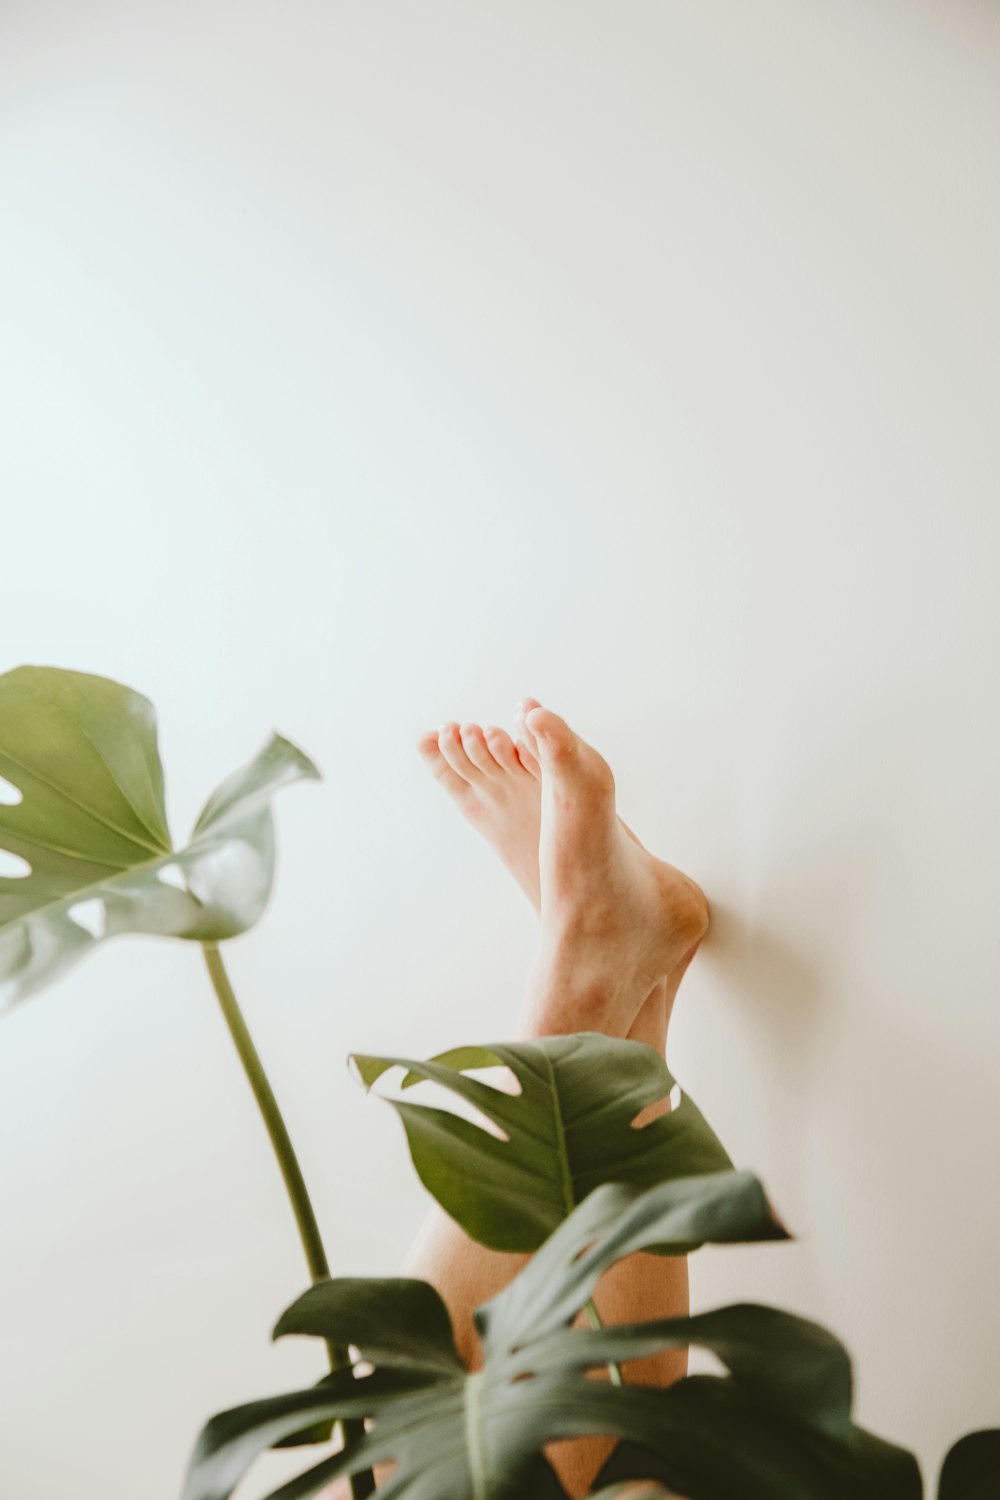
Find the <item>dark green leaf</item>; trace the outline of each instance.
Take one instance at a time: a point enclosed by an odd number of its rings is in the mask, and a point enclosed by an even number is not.
[[[342,1278],[321,1281],[313,1285],[283,1314],[274,1331],[275,1338],[291,1334],[317,1335],[337,1344],[342,1330],[349,1325],[353,1344],[363,1350],[366,1359],[372,1363],[402,1369],[409,1368],[451,1375],[465,1373],[455,1346],[448,1310],[436,1291],[425,1281],[405,1279],[360,1279]]]
[[[537,1340],[568,1325],[593,1294],[601,1275],[613,1264],[640,1249],[674,1253],[691,1245],[787,1239],[758,1179],[749,1173],[725,1172],[661,1183],[646,1191],[622,1184],[609,1184],[595,1191],[547,1241],[526,1268],[500,1295],[477,1312],[477,1323],[484,1336],[514,1344],[529,1336]]]
[[[693,1101],[684,1096],[675,1110],[637,1129],[633,1123],[646,1107],[669,1096],[675,1082],[662,1057],[646,1045],[595,1034],[581,1034],[447,1052],[429,1061],[358,1055],[352,1060],[369,1089],[392,1068],[405,1069],[404,1095],[421,1081],[441,1085],[486,1119],[493,1130],[407,1096],[390,1100],[403,1120],[413,1161],[424,1185],[475,1240],[504,1251],[533,1251],[596,1186],[616,1180],[640,1188],[684,1176],[725,1171],[732,1163]],[[511,1070],[520,1091],[515,1095],[468,1075],[471,1071],[503,1065]]]
[[[1000,1495],[1000,1429],[978,1431],[967,1435],[958,1441],[946,1455],[939,1482],[938,1500],[997,1500]]]
[[[314,1387],[247,1404],[215,1416],[202,1430],[192,1456],[181,1500],[227,1500],[254,1459],[270,1448],[275,1447],[314,1422],[331,1421],[339,1417],[360,1417],[381,1401],[388,1402],[420,1386],[417,1377],[400,1376],[389,1370],[377,1372],[363,1381],[356,1380],[353,1371],[345,1368],[331,1375]],[[354,1460],[361,1444],[337,1455],[337,1473],[364,1470],[370,1464]]]
[[[729,1306],[698,1316],[609,1327],[579,1337],[577,1330],[563,1330],[531,1344],[532,1370],[591,1366],[639,1359],[669,1348],[683,1348],[693,1343],[712,1351],[729,1369],[742,1392],[759,1407],[780,1411],[805,1426],[838,1439],[849,1436],[851,1429],[852,1372],[849,1358],[841,1343],[820,1326],[780,1310],[757,1304]]]
[[[774,1408],[761,1407],[739,1379],[694,1376],[660,1392],[659,1428],[650,1411],[646,1420],[647,1436],[641,1436],[642,1419],[628,1431],[629,1444],[613,1454],[600,1475],[600,1484],[630,1479],[658,1479],[690,1500],[821,1500],[920,1500],[922,1489],[919,1469],[912,1455],[854,1426],[838,1440],[825,1436],[813,1427],[801,1425]]]
[[[846,1353],[825,1330],[769,1308],[737,1307],[689,1319],[594,1331],[570,1327],[603,1270],[634,1250],[681,1241],[755,1239],[781,1236],[758,1182],[746,1174],[724,1173],[661,1184],[646,1192],[618,1184],[599,1189],[563,1225],[506,1290],[479,1313],[484,1367],[468,1375],[457,1361],[443,1303],[436,1293],[413,1282],[324,1282],[297,1302],[278,1327],[355,1347],[373,1374],[353,1384],[333,1377],[320,1388],[240,1409],[211,1424],[192,1465],[184,1500],[226,1500],[254,1454],[318,1417],[366,1418],[370,1428],[348,1453],[325,1460],[279,1490],[273,1500],[306,1500],[336,1477],[385,1461],[395,1466],[383,1494],[393,1500],[555,1500],[561,1491],[542,1451],[553,1440],[601,1433],[625,1439],[657,1468],[604,1476],[608,1485],[627,1478],[656,1480],[691,1500],[813,1500],[914,1500],[912,1459],[854,1429],[849,1419],[850,1373]],[[587,1372],[609,1358],[637,1357],[692,1341],[714,1349],[731,1371],[725,1378],[694,1377],[665,1390],[594,1381]]]

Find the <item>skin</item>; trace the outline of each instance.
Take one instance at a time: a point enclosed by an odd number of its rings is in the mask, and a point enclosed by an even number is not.
[[[517,705],[517,740],[499,728],[450,723],[422,737],[417,746],[428,770],[469,823],[486,839],[540,915],[539,943],[518,1023],[520,1037],[540,1037],[587,1029],[640,1041],[664,1053],[670,1016],[680,982],[708,927],[708,905],[701,888],[674,867],[654,857],[616,815],[614,778],[605,760],[559,717],[530,698]],[[472,1316],[475,1308],[498,1293],[523,1266],[527,1257],[494,1252],[477,1245],[435,1207],[414,1243],[404,1272],[431,1281],[447,1303],[455,1326],[457,1348],[470,1368],[477,1368],[481,1356]],[[689,1309],[687,1260],[638,1254],[615,1266],[600,1282],[595,1300],[603,1322],[611,1324],[683,1316]],[[570,1496],[583,1496],[612,1445],[596,1438],[552,1445],[549,1454]],[[664,1387],[686,1373],[686,1353],[674,1351],[624,1366],[625,1380]],[[641,1124],[670,1107],[663,1100],[638,1118]],[[347,1485],[339,1485],[325,1499],[344,1500]]]

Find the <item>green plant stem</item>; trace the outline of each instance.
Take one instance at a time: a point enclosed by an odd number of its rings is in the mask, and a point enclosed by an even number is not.
[[[293,1146],[274,1094],[241,1011],[227,971],[217,946],[206,944],[203,948],[206,965],[226,1023],[254,1095],[274,1150],[295,1218],[311,1278],[315,1282],[329,1276],[329,1267],[316,1218]]]
[[[202,950],[209,975],[225,1021],[258,1106],[278,1163],[298,1229],[310,1275],[314,1283],[329,1277],[329,1265],[316,1217],[293,1145],[275,1096],[244,1018],[217,945],[203,943]],[[353,1500],[364,1500],[375,1492],[374,1476],[369,1471],[350,1476],[350,1487]],[[327,1342],[331,1372],[349,1366],[351,1361],[348,1349]],[[341,1423],[345,1444],[363,1436],[363,1422]]]
[[[591,1298],[585,1303],[584,1314],[591,1328],[595,1330],[603,1329],[604,1325],[596,1307],[595,1301]],[[616,1362],[608,1362],[607,1367],[610,1381],[613,1385],[620,1386],[624,1383],[620,1367]]]

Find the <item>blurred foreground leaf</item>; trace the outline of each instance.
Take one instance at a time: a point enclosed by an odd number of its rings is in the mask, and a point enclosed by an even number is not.
[[[968,1434],[956,1443],[946,1456],[939,1482],[939,1500],[997,1500],[1000,1495],[1000,1430],[983,1430]]]
[[[477,1313],[484,1366],[470,1375],[456,1353],[447,1309],[434,1289],[422,1281],[337,1279],[315,1285],[287,1310],[275,1332],[335,1340],[358,1349],[355,1383],[342,1371],[313,1388],[236,1408],[211,1420],[198,1440],[183,1500],[228,1500],[256,1455],[313,1419],[365,1418],[369,1429],[343,1452],[322,1461],[272,1493],[271,1500],[308,1500],[337,1478],[378,1463],[394,1463],[387,1493],[402,1500],[563,1500],[563,1491],[542,1450],[549,1441],[600,1433],[623,1438],[640,1458],[638,1472],[606,1473],[601,1487],[636,1479],[655,1481],[692,1500],[845,1500],[920,1500],[919,1474],[911,1457],[860,1432],[851,1422],[851,1372],[847,1352],[825,1329],[772,1308],[749,1306],[725,1308],[700,1316],[593,1331],[570,1326],[606,1269],[637,1249],[783,1237],[760,1185],[750,1174],[729,1172],[661,1184],[646,1192],[619,1184],[599,1188],[573,1213],[505,1290]],[[692,1343],[710,1348],[729,1369],[725,1377],[691,1377],[667,1389],[611,1384],[589,1378],[596,1367]]]

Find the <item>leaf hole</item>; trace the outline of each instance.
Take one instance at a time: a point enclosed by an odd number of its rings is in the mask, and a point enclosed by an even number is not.
[[[184,872],[178,864],[169,864],[162,867],[158,872],[158,880],[163,884],[188,894],[188,886]]]
[[[379,1089],[380,1097],[391,1101],[412,1090],[418,1091],[421,1105],[461,1119],[499,1140],[506,1143],[511,1139],[507,1132],[474,1103],[454,1093],[443,1084],[411,1075],[395,1087]],[[473,1076],[473,1070],[468,1070],[468,1076]],[[483,1070],[474,1070],[481,1074]]]
[[[523,1088],[519,1079],[512,1069],[505,1065],[498,1065],[487,1068],[466,1070],[468,1076],[475,1078],[493,1088],[512,1097],[522,1096]]]
[[[470,1101],[460,1097],[441,1085],[423,1079],[419,1085],[422,1097],[420,1102],[462,1119],[502,1142],[509,1142],[510,1138],[506,1131],[483,1111]]]
[[[4,849],[0,848],[0,878],[17,880],[29,877],[32,873],[32,867],[29,862],[18,855]]]
[[[703,1346],[695,1344],[689,1347],[689,1373],[705,1376],[727,1376],[729,1372],[723,1361],[713,1352]]]
[[[632,1119],[631,1128],[640,1130],[666,1115],[675,1112],[679,1108],[683,1098],[682,1091],[679,1084],[675,1083],[668,1094],[646,1106]]]
[[[75,904],[68,909],[68,915],[75,925],[81,928],[97,940],[101,939],[105,936],[107,923],[105,902],[100,898],[92,898]]]
[[[18,806],[23,800],[23,795],[19,788],[5,778],[0,774],[0,805],[11,806]]]

